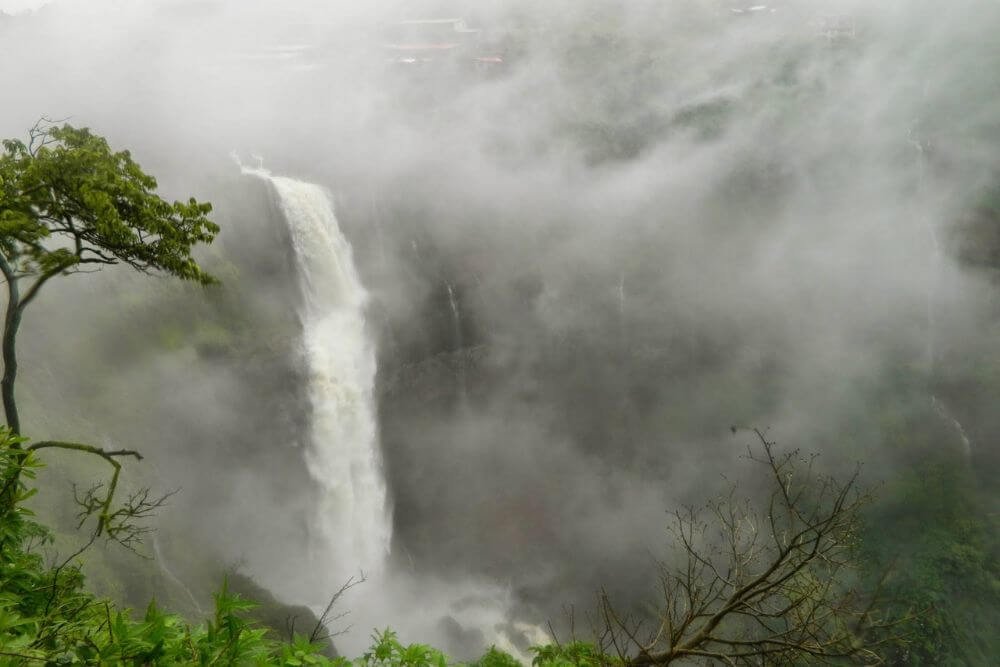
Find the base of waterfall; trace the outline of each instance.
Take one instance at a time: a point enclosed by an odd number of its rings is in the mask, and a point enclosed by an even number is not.
[[[531,664],[530,646],[551,643],[551,636],[540,625],[518,617],[514,596],[508,587],[482,580],[445,580],[438,577],[406,572],[386,572],[369,576],[365,581],[346,592],[331,611],[329,617],[339,617],[327,627],[338,652],[346,656],[361,655],[370,645],[373,632],[387,628],[394,630],[404,644],[417,643],[435,645],[455,659],[468,660],[480,655],[491,646],[507,652],[525,664]],[[309,600],[307,605],[321,615],[330,600]]]

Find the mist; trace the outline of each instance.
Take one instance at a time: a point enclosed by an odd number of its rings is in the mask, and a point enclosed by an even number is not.
[[[344,598],[354,627],[335,642],[348,653],[365,645],[372,627],[397,627],[408,641],[435,641],[460,655],[500,641],[522,651],[569,604],[585,606],[601,585],[630,603],[645,598],[669,509],[701,500],[747,475],[745,427],[763,428],[782,445],[814,452],[831,472],[865,461],[865,480],[876,484],[931,450],[948,452],[995,478],[998,421],[976,367],[996,354],[997,294],[988,241],[973,213],[1000,170],[997,28],[1000,4],[981,1],[784,1],[752,16],[735,14],[741,3],[702,1],[321,2],[150,0],[143,2],[53,2],[31,13],[0,17],[0,136],[21,137],[41,115],[94,129],[157,176],[164,197],[212,200],[223,231],[203,258],[223,284],[206,292],[113,270],[56,284],[24,326],[25,422],[33,435],[131,444],[149,457],[128,470],[135,483],[180,490],[159,520],[158,543],[179,578],[209,590],[219,569],[236,564],[280,599],[316,608],[364,563],[316,563],[318,486],[307,465],[310,417],[298,264],[275,192],[232,160],[327,188],[366,293],[365,325],[375,348],[378,443],[391,509],[392,536],[386,567]],[[386,63],[381,31],[399,20],[455,16],[495,35],[506,47],[503,67],[490,72],[413,71]],[[926,438],[915,447],[899,446],[884,415],[903,393],[922,407]],[[849,16],[857,35],[843,41],[823,34],[823,16]]]

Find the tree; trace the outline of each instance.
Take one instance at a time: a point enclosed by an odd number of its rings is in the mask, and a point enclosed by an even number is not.
[[[3,141],[0,156],[0,269],[7,287],[2,336],[3,373],[0,390],[7,425],[13,437],[23,433],[14,391],[18,368],[16,341],[24,313],[51,278],[96,270],[108,265],[124,264],[144,273],[163,273],[208,286],[216,280],[201,268],[191,254],[196,245],[212,243],[219,228],[207,217],[212,205],[191,198],[186,202],[168,202],[156,195],[157,181],[140,168],[128,151],[113,152],[106,140],[87,129],[55,124],[44,118],[29,131],[27,142],[13,139]],[[29,444],[16,436],[8,447],[28,453],[49,447],[100,456],[114,468],[110,483],[93,487],[78,500],[85,518],[96,513],[98,520],[94,536],[105,534],[128,546],[137,533],[133,520],[145,516],[164,499],[150,499],[145,492],[131,498],[122,509],[111,508],[123,457],[142,458],[134,450],[107,450],[75,442],[47,441]],[[9,466],[3,473],[0,509],[12,507],[21,466]]]
[[[815,472],[813,459],[803,459],[798,451],[779,454],[761,431],[755,430],[764,453],[749,452],[750,459],[763,467],[771,488],[764,512],[756,511],[752,502],[735,497],[735,486],[727,495],[709,502],[702,511],[691,507],[675,512],[670,529],[680,556],[671,564],[661,562],[658,589],[663,593],[656,606],[652,632],[640,618],[619,613],[605,592],[599,596],[598,643],[603,654],[616,653],[625,665],[664,665],[697,661],[732,665],[795,664],[844,660],[869,664],[881,663],[879,648],[889,641],[884,630],[896,625],[878,612],[880,581],[867,596],[855,591],[860,511],[870,498],[857,487],[858,471],[844,482]]]
[[[127,151],[113,152],[106,140],[85,128],[59,127],[44,119],[31,128],[27,142],[5,139],[0,157],[0,269],[6,281],[8,293],[2,339],[2,401],[7,424],[16,435],[22,432],[14,392],[17,370],[16,339],[23,314],[50,278],[115,264],[126,264],[141,272],[161,272],[207,285],[215,280],[190,256],[195,244],[212,242],[219,228],[206,217],[212,205],[194,200],[169,203],[155,194],[157,180],[144,172]]]

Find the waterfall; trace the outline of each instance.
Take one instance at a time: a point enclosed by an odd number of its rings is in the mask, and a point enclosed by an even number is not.
[[[446,283],[446,287],[452,316],[453,334],[453,341],[456,350],[461,350],[464,346],[462,333],[460,312],[453,288],[450,283]]]
[[[374,392],[375,364],[374,346],[366,330],[364,310],[368,298],[352,259],[352,248],[340,230],[329,193],[320,186],[274,175],[260,169],[243,171],[270,181],[287,223],[298,264],[303,303],[300,315],[303,326],[303,351],[309,375],[308,394],[312,409],[306,464],[321,494],[312,520],[313,540],[310,550],[313,563],[336,581],[345,579],[352,572],[376,573],[382,570],[388,554],[391,535],[391,519],[379,448]]]
[[[621,322],[624,322],[626,305],[626,297],[625,274],[623,270],[620,274],[618,288],[618,295],[619,315]]]
[[[940,287],[942,266],[944,254],[935,223],[925,211],[918,215],[925,227],[931,249],[931,255],[929,263],[929,278],[926,296],[926,325],[927,329],[926,344],[926,361],[929,373],[933,377],[936,367],[936,315],[935,302],[937,291]],[[916,130],[916,123],[909,131],[907,140],[916,152],[917,180],[920,192],[924,192],[926,188],[926,158],[924,144]]]
[[[154,534],[152,544],[156,563],[161,571],[169,581],[176,585],[189,599],[192,604],[195,611],[201,616],[205,615],[204,609],[202,608],[197,599],[189,588],[173,571],[169,566],[159,547],[158,536]]]
[[[321,493],[309,526],[313,532],[309,568],[301,573],[307,590],[297,598],[320,614],[330,594],[360,568],[368,578],[361,595],[346,603],[354,630],[337,636],[337,648],[347,654],[360,654],[368,646],[370,628],[390,626],[409,636],[451,641],[441,628],[445,619],[459,623],[463,631],[481,633],[485,641],[521,655],[509,635],[524,634],[537,644],[550,641],[543,629],[516,621],[509,587],[461,578],[444,581],[418,573],[393,570],[388,561],[391,532],[391,516],[381,464],[374,397],[375,357],[373,344],[366,331],[364,313],[367,295],[353,263],[351,246],[339,228],[330,195],[317,185],[271,175],[267,170],[242,167],[244,173],[269,181],[286,220],[297,261],[302,293],[303,350],[309,373],[308,393],[312,409],[306,464]],[[460,306],[452,285],[447,286],[457,345],[462,348]]]
[[[626,333],[627,333],[626,322],[626,301],[627,299],[626,292],[625,271],[623,269],[620,273],[617,291],[618,301],[619,342],[623,347],[627,346]]]
[[[936,333],[937,319],[935,305],[938,291],[941,287],[943,265],[945,256],[935,223],[925,212],[922,216],[931,246],[931,257],[928,263],[930,274],[926,297],[926,311],[927,331],[925,349],[928,371],[932,386],[937,367]],[[941,419],[954,429],[962,445],[962,454],[967,463],[971,460],[973,445],[963,425],[952,414],[932,391],[930,397],[931,406]],[[917,178],[920,191],[926,191],[926,159],[924,143],[917,132],[916,124],[909,130],[908,141],[917,153]]]
[[[461,353],[464,348],[464,342],[462,332],[461,316],[457,300],[451,283],[445,283],[452,315],[453,339],[453,343],[457,352]],[[459,397],[460,402],[464,403],[466,397],[465,358],[460,355],[457,359],[457,377]]]
[[[973,444],[961,422],[956,418],[936,396],[932,396],[932,406],[939,416],[953,427],[962,444],[962,449],[963,455],[966,460],[970,460],[973,452]]]

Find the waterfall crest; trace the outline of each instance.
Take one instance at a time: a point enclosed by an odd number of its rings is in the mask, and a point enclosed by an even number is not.
[[[263,169],[243,171],[270,181],[287,223],[296,258],[303,299],[300,315],[303,326],[303,350],[309,375],[308,393],[312,409],[306,463],[321,492],[312,526],[314,532],[310,555],[314,565],[331,577],[343,579],[352,572],[376,573],[383,568],[390,548],[391,518],[379,447],[374,391],[376,364],[374,346],[365,327],[364,310],[368,297],[355,267],[350,244],[340,229],[329,193],[321,186],[271,174]]]

